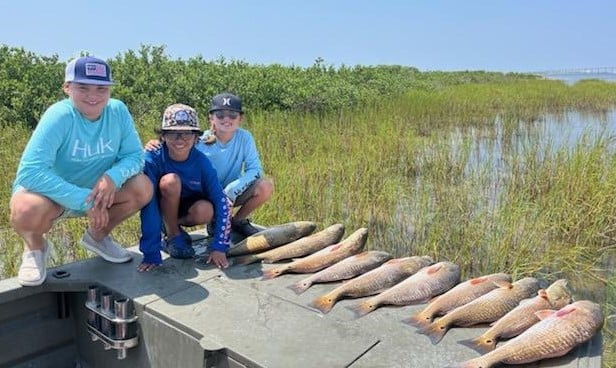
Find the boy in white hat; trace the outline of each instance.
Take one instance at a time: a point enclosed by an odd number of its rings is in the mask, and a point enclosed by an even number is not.
[[[138,271],[148,271],[162,264],[161,245],[173,258],[192,258],[194,254],[190,237],[181,226],[193,226],[213,222],[218,224],[212,241],[209,246],[209,256],[207,262],[221,268],[229,267],[226,256],[230,243],[230,218],[232,207],[219,182],[215,171],[210,162],[203,153],[196,149],[195,145],[201,133],[196,111],[192,107],[182,104],[174,104],[166,108],[163,115],[162,124],[159,134],[162,144],[157,150],[146,152],[145,174],[149,177],[154,187],[154,194],[151,202],[141,210],[142,235],[140,241],[140,249],[144,256]],[[166,239],[161,243],[161,234],[163,230],[162,223],[166,234]]]
[[[43,236],[49,231],[56,220],[65,217],[88,216],[89,225],[80,242],[83,246],[110,262],[121,263],[130,261],[133,257],[124,247],[114,241],[109,234],[120,223],[140,210],[151,199],[152,187],[149,180],[141,172],[143,168],[143,156],[142,145],[127,107],[121,101],[110,98],[112,81],[110,66],[101,59],[88,56],[75,59],[67,64],[63,89],[68,98],[51,105],[43,115],[23,152],[13,187],[13,193],[10,203],[10,222],[15,231],[24,239],[25,247],[17,279],[23,286],[34,286],[42,284],[46,278],[46,259],[49,252],[50,242]]]

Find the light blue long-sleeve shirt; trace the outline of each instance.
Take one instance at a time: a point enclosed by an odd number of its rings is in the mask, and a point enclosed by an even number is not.
[[[85,118],[74,106],[70,99],[65,99],[50,106],[43,115],[24,150],[13,186],[13,192],[21,187],[29,191],[43,195],[64,207],[82,214],[92,207],[92,203],[86,203],[86,199],[94,186],[103,174],[107,174],[115,184],[116,188],[120,188],[128,179],[142,171],[144,163],[144,155],[142,145],[127,107],[123,102],[111,98],[98,120],[93,122]]]
[[[204,153],[208,158],[217,172],[218,178],[223,188],[225,193],[231,201],[235,202],[236,198],[246,190],[250,185],[263,176],[263,171],[259,155],[254,138],[250,132],[239,127],[236,131],[232,139],[226,143],[221,143],[218,139],[214,143],[209,145],[200,140],[197,145],[197,149]],[[213,133],[209,130],[204,132],[202,138],[206,138]]]

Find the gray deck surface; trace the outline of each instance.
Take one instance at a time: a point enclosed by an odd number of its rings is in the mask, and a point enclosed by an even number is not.
[[[442,367],[478,356],[476,352],[457,343],[458,340],[467,339],[481,334],[486,328],[452,328],[438,345],[432,345],[427,336],[415,334],[415,328],[400,321],[425,306],[383,307],[357,320],[347,306],[355,304],[358,300],[341,300],[328,315],[309,308],[309,302],[333,288],[339,284],[316,284],[301,295],[297,295],[287,287],[308,275],[289,274],[270,280],[261,280],[262,270],[275,266],[258,264],[231,267],[221,271],[198,260],[186,260],[166,259],[163,267],[147,274],[135,271],[141,256],[136,248],[131,248],[136,258],[128,264],[113,264],[94,258],[49,270],[48,280],[41,287],[21,288],[15,279],[0,280],[0,303],[41,290],[54,291],[85,291],[89,284],[98,283],[133,300],[138,314],[146,311],[198,340],[205,350],[226,349],[228,356],[237,356],[258,366],[269,367]],[[601,367],[601,334],[563,357],[518,367]],[[59,269],[70,272],[70,277],[60,279],[54,278],[52,272]]]

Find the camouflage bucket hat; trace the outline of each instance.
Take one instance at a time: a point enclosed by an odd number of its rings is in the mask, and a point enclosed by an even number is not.
[[[163,115],[161,130],[166,131],[190,131],[201,132],[196,110],[187,105],[181,104],[174,104],[167,107],[164,112]]]

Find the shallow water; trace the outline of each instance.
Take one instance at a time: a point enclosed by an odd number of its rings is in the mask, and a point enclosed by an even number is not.
[[[552,79],[561,80],[568,84],[574,84],[581,80],[592,79],[596,79],[613,82],[616,82],[616,73],[575,73],[573,74],[559,74],[545,75],[544,77],[548,79]]]

